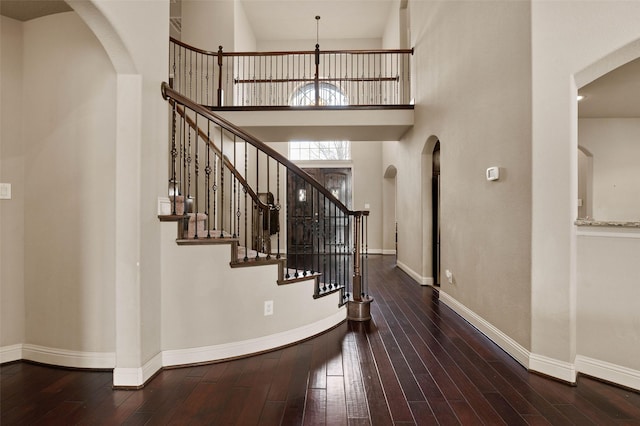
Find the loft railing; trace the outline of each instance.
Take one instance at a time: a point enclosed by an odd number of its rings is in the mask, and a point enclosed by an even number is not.
[[[171,203],[171,216],[187,224],[183,238],[205,242],[217,239],[235,239],[244,249],[231,263],[277,261],[282,265],[283,281],[318,277],[314,297],[337,291],[342,291],[342,303],[362,304],[369,302],[363,264],[367,256],[366,233],[368,211],[351,211],[327,189],[277,151],[163,83],[162,94],[171,106],[171,122],[169,180],[168,190]]]
[[[171,38],[169,48],[169,72],[172,77],[172,87],[179,93],[200,104],[210,107],[272,107],[295,106],[354,106],[409,105],[411,101],[410,88],[410,59],[413,53],[413,49],[379,50],[340,50],[322,51],[317,44],[315,50],[292,52],[224,52],[221,45],[217,52],[201,50]]]

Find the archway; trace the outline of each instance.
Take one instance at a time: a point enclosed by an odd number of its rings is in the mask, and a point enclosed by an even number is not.
[[[143,126],[143,79],[134,61],[132,52],[125,41],[128,23],[113,17],[118,15],[108,9],[114,6],[83,0],[66,0],[69,4],[94,34],[105,50],[115,70],[117,79],[115,113],[116,128],[115,145],[115,163],[116,167],[114,211],[115,221],[115,239],[114,244],[115,266],[114,276],[115,286],[115,360],[113,386],[140,386],[156,371],[152,368],[142,369],[143,331],[141,299],[143,272],[140,267],[142,236],[141,209],[142,142]],[[146,327],[157,327],[151,323]]]
[[[398,249],[397,230],[396,203],[397,167],[390,165],[385,169],[383,184],[383,254],[393,254],[397,257]]]
[[[439,207],[439,202],[434,202],[434,195],[437,195],[439,201],[439,194],[434,194],[434,155],[438,156],[438,174],[440,169],[440,149],[439,138],[433,135],[428,138],[423,147],[421,154],[421,183],[422,207],[422,285],[434,285],[436,281],[436,272],[434,260],[437,254],[434,239],[438,237],[437,228],[441,221],[435,222],[437,211],[433,211]],[[438,248],[440,239],[438,238]]]
[[[626,226],[638,220],[638,170],[636,162],[628,160],[637,157],[640,147],[637,142],[640,133],[639,104],[626,93],[632,93],[640,81],[637,76],[637,68],[640,64],[640,38],[620,49],[616,50],[574,75],[576,88],[586,98],[578,104],[578,114],[572,115],[572,124],[577,131],[573,143],[576,164],[572,164],[572,195],[577,194],[577,219],[596,219],[579,221],[572,242],[575,246],[575,272],[576,286],[573,301],[575,305],[575,371],[635,389],[640,389],[637,377],[640,366],[637,355],[637,346],[629,342],[637,342],[640,334],[635,326],[640,319],[634,297],[637,287],[637,279],[633,278],[637,267],[637,253],[640,248],[640,240],[636,232]],[[603,299],[600,286],[607,285],[607,297]],[[597,222],[606,226],[596,228],[588,225]]]
[[[437,141],[434,148],[432,156],[432,266],[434,282],[434,286],[440,286],[441,266],[440,233],[440,211],[440,143]]]

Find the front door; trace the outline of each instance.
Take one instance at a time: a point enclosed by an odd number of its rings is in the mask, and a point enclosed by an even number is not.
[[[287,180],[287,210],[289,227],[287,234],[287,257],[289,265],[295,265],[295,269],[316,272],[322,272],[329,277],[340,273],[333,265],[332,259],[339,253],[343,251],[350,232],[348,221],[344,219],[342,213],[333,207],[308,184],[293,174],[289,174]],[[347,207],[351,209],[351,168],[310,168],[304,170],[309,174]]]

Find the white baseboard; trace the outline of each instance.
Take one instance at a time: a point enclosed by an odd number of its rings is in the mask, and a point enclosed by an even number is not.
[[[434,281],[433,277],[424,277],[414,271],[409,267],[405,264],[399,261],[396,262],[398,267],[406,273],[413,279],[421,285],[433,285]]]
[[[580,355],[577,355],[575,359],[575,367],[578,372],[610,382],[615,383],[633,389],[640,391],[640,371],[631,369],[626,367],[595,359]]]
[[[446,293],[440,290],[439,295],[440,300],[461,316],[495,343],[512,357],[526,368],[530,368],[530,352],[525,348],[493,325]]]
[[[567,382],[572,383],[576,383],[577,372],[574,364],[567,362],[544,356],[539,354],[531,353],[529,357],[529,370],[541,373],[548,376]]]
[[[394,249],[382,249],[382,253],[380,254],[387,255],[396,255],[396,250]]]
[[[3,363],[17,361],[23,359],[23,344],[16,344],[14,345],[0,347],[0,363]]]
[[[74,351],[29,344],[22,344],[22,359],[41,363],[74,368],[103,369],[112,369],[115,365],[115,353],[111,352],[88,352]]]
[[[141,367],[137,368],[114,368],[113,377],[113,386],[118,387],[140,387],[145,383],[159,371],[162,369],[162,354],[158,353],[151,359]]]
[[[368,254],[377,255],[395,255],[396,251],[391,249],[369,248],[367,252]]]
[[[168,350],[162,352],[162,365],[166,367],[221,360],[257,353],[294,343],[321,333],[343,322],[346,318],[346,309],[344,307],[333,315],[329,317],[308,325],[291,330],[263,337],[236,342],[210,346],[186,349]]]

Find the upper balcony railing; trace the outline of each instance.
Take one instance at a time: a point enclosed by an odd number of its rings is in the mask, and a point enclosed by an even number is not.
[[[224,52],[221,45],[217,53],[198,49],[171,38],[169,71],[173,89],[197,103],[210,108],[233,107],[255,108],[296,106],[301,107],[332,106],[388,106],[409,105],[411,101],[410,88],[410,59],[413,53],[413,49],[379,50],[343,50],[321,51],[317,44],[315,50],[290,52]]]

